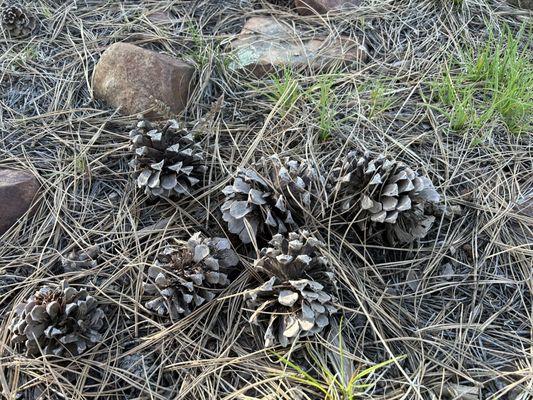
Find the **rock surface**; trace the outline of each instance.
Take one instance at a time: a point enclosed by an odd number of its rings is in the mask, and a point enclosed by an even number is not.
[[[157,26],[166,25],[170,25],[176,22],[176,20],[169,11],[156,11],[158,12],[149,13],[149,12],[146,14],[148,21]]]
[[[143,113],[146,118],[166,118],[178,113],[184,109],[187,103],[194,73],[194,67],[180,60],[126,43],[117,43],[112,45],[104,52],[95,68],[93,79],[93,87],[95,97],[104,101],[113,107],[119,108],[121,113],[127,115]]]
[[[4,234],[16,221],[28,211],[39,189],[39,185],[37,180],[33,174],[18,170],[4,169],[0,169],[0,235]]]
[[[361,4],[361,0],[295,0],[295,7],[297,12],[302,15],[312,15],[317,13],[324,14],[330,11],[341,10],[345,9],[354,8]]]
[[[271,17],[252,17],[246,23],[238,37],[231,44],[234,58],[229,67],[235,70],[247,70],[259,77],[278,69],[285,67],[306,67],[317,68],[326,67],[340,60],[344,63],[363,62],[367,59],[367,49],[354,39],[343,37],[332,40],[317,36],[311,37],[307,36],[293,27],[285,24]]]

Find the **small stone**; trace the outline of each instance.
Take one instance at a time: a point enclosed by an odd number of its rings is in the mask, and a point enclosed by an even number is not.
[[[153,24],[157,26],[171,25],[176,22],[176,20],[169,11],[158,11],[151,13],[147,13],[147,19]]]
[[[167,55],[161,54],[127,43],[115,43],[104,52],[95,68],[93,76],[93,88],[95,97],[104,101],[113,107],[120,109],[121,113],[127,115],[142,114],[147,118],[157,119],[164,118],[177,114],[185,108],[192,85],[192,81],[195,70],[193,66]]]
[[[234,60],[229,67],[234,70],[246,70],[259,77],[284,67],[299,68],[307,67],[316,68],[326,67],[340,60],[346,64],[366,61],[368,55],[367,50],[360,42],[348,37],[341,37],[329,42],[325,37],[309,37],[291,26],[286,25],[272,17],[252,17],[247,21],[240,34],[231,44],[233,51]]]
[[[330,11],[345,10],[359,6],[361,4],[361,0],[295,0],[295,7],[297,12],[302,15],[312,15],[317,13],[321,14],[325,14]]]
[[[0,235],[4,234],[13,224],[29,210],[36,195],[39,189],[39,183],[33,174],[24,171],[7,169],[0,169]]]

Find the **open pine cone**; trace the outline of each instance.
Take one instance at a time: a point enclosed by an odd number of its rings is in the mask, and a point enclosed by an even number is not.
[[[223,238],[202,238],[199,232],[190,238],[188,242],[175,246],[167,246],[157,258],[154,265],[148,269],[148,281],[144,283],[144,293],[151,299],[144,304],[149,309],[161,315],[169,315],[174,320],[191,313],[194,309],[211,300],[225,287],[230,283],[227,274],[230,268],[236,266],[239,261],[237,254],[232,250],[230,242]]]
[[[207,170],[202,149],[195,139],[193,133],[183,128],[174,120],[170,120],[160,129],[155,125],[146,120],[140,120],[135,128],[130,133],[131,148],[135,153],[135,157],[130,164],[135,170],[138,187],[144,188],[146,193],[153,196],[170,197],[177,197],[190,194],[195,186],[201,183]]]
[[[93,268],[97,266],[97,260],[100,253],[100,248],[97,246],[92,246],[87,249],[83,250],[73,250],[61,259],[62,266],[65,272],[74,272],[79,271],[85,269],[89,269]]]
[[[332,195],[336,204],[340,204],[341,213],[355,213],[362,212],[356,217],[361,226],[368,228],[372,231],[376,228],[385,228],[390,241],[404,243],[409,243],[426,236],[436,217],[426,214],[427,205],[438,202],[440,198],[431,181],[427,178],[420,175],[401,162],[392,161],[381,155],[374,157],[368,152],[351,151],[342,161],[341,166],[335,169],[333,175],[336,181]]]
[[[337,308],[333,305],[334,277],[332,272],[328,268],[327,259],[321,255],[319,249],[325,245],[305,231],[299,233],[289,233],[288,237],[278,234],[269,242],[270,247],[261,250],[261,258],[255,262],[255,267],[258,272],[267,276],[268,280],[260,286],[246,294],[247,306],[253,311],[250,322],[263,328],[265,348],[279,343],[286,346],[300,337],[306,337],[321,332],[330,322],[331,316],[337,312]]]
[[[221,207],[223,218],[228,224],[228,228],[230,232],[238,235],[243,243],[251,243],[258,233],[262,236],[267,236],[273,233],[284,233],[288,231],[286,225],[294,225],[293,219],[284,196],[276,192],[269,183],[265,180],[253,169],[240,168],[234,181],[233,185],[224,187],[223,192],[226,196],[225,201]]]
[[[133,354],[126,355],[121,358],[118,363],[118,367],[123,370],[137,378],[144,378],[152,372],[157,368],[156,361],[156,357],[152,354],[133,353]]]
[[[317,199],[325,186],[325,180],[319,172],[315,168],[305,161],[296,159],[292,159],[288,157],[281,159],[276,155],[261,160],[264,172],[269,174],[275,188],[279,188],[289,203],[296,208],[304,208],[309,211],[313,204],[313,200]]]
[[[46,382],[44,378],[38,379],[42,382],[36,383],[35,377],[30,374],[27,375],[19,372],[17,380],[16,394],[11,397],[5,397],[5,399],[20,400],[65,400],[65,397],[59,395],[60,391],[58,387],[50,382]],[[14,376],[9,378],[14,379]]]
[[[1,24],[11,37],[24,37],[30,35],[34,30],[36,28],[37,22],[35,17],[20,5],[11,5],[2,9],[1,16]]]
[[[15,309],[16,315],[10,328],[13,334],[10,344],[25,348],[28,355],[46,354],[63,355],[78,355],[102,340],[102,335],[99,333],[104,325],[104,318],[105,314],[95,298],[88,294],[86,290],[76,290],[63,281],[59,286],[54,288],[45,285],[25,302],[18,305]]]

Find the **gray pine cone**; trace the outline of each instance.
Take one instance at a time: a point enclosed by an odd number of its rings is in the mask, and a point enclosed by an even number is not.
[[[54,387],[55,385],[44,383],[45,379],[42,379],[43,383],[36,383],[35,377],[20,374],[17,384],[17,394],[13,397],[9,397],[10,399],[19,400],[58,400],[60,399],[65,400],[65,397],[58,395],[58,388]]]
[[[335,180],[332,196],[341,213],[358,214],[357,219],[361,227],[373,230],[377,227],[384,227],[391,242],[409,243],[426,236],[435,219],[433,215],[426,215],[427,204],[439,202],[440,198],[431,181],[426,177],[420,175],[401,162],[388,160],[384,155],[372,156],[368,152],[350,151],[342,161],[340,167],[334,169],[332,176]]]
[[[74,272],[79,271],[85,269],[90,269],[96,267],[97,263],[97,259],[100,253],[100,248],[97,246],[93,246],[85,250],[73,250],[66,255],[62,257],[61,261],[63,268],[65,272]]]
[[[287,225],[292,226],[294,222],[285,197],[279,193],[253,169],[239,168],[238,172],[233,185],[224,187],[225,201],[221,207],[223,218],[228,224],[228,228],[231,233],[237,234],[243,243],[251,243],[257,235],[266,236],[277,233],[287,233]]]
[[[13,334],[10,344],[25,348],[28,355],[46,354],[63,355],[78,355],[102,340],[102,335],[99,333],[104,325],[104,318],[105,314],[95,298],[88,294],[86,290],[78,290],[69,286],[66,282],[61,282],[60,286],[53,288],[45,285],[25,302],[18,305],[15,309],[16,315],[10,328]]]
[[[312,166],[308,162],[301,160],[288,158],[281,159],[276,155],[262,160],[263,168],[265,172],[270,174],[274,187],[279,188],[289,203],[296,208],[304,208],[309,211],[312,206],[313,200],[317,200],[326,187],[325,178]]]
[[[191,194],[194,187],[201,183],[207,170],[202,149],[195,139],[193,133],[180,126],[176,120],[170,120],[160,129],[155,125],[146,120],[140,120],[135,128],[130,133],[131,148],[136,154],[130,165],[134,168],[138,187],[144,188],[146,193],[153,196],[168,197],[178,197]]]
[[[236,266],[239,261],[237,254],[232,250],[230,242],[223,238],[202,238],[200,233],[196,233],[188,241],[177,246],[167,246],[148,270],[148,280],[144,284],[145,295],[151,299],[145,303],[146,308],[151,310],[160,315],[168,315],[174,320],[191,313],[194,309],[211,300],[225,287],[230,283],[227,274],[230,268]]]
[[[14,275],[2,274],[0,276],[0,305],[5,299],[1,298],[4,294],[14,289],[18,286],[18,281],[16,276]]]
[[[335,300],[332,293],[335,289],[333,273],[329,270],[327,259],[321,255],[319,249],[325,245],[305,231],[299,233],[289,233],[287,238],[279,234],[269,242],[270,247],[262,249],[260,258],[255,263],[255,267],[258,272],[265,274],[269,279],[260,286],[246,294],[246,304],[254,312],[249,320],[252,324],[258,325],[264,329],[264,342],[266,348],[279,343],[284,347],[301,337],[307,337],[320,332],[329,325],[331,316],[337,312],[337,308],[332,304]]]
[[[19,5],[11,5],[2,9],[1,16],[2,27],[8,32],[11,37],[25,37],[31,34],[35,30],[37,23],[36,18],[28,11]]]
[[[145,354],[133,353],[135,354],[126,355],[121,358],[118,363],[119,368],[125,371],[130,375],[143,379],[157,368],[156,362],[155,358],[153,354]]]

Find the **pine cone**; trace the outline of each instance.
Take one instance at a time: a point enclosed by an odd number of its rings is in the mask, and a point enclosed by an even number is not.
[[[140,353],[134,353],[127,355],[122,355],[117,363],[117,367],[121,370],[120,374],[116,374],[122,379],[117,380],[116,387],[123,391],[123,399],[130,399],[147,400],[155,397],[154,393],[169,399],[175,398],[175,394],[172,389],[172,380],[177,378],[168,372],[163,372],[160,358],[153,352],[147,352],[143,351]]]
[[[0,305],[4,299],[1,296],[17,287],[18,286],[18,282],[17,277],[13,275],[4,274],[0,275]]]
[[[282,160],[276,155],[270,157],[262,160],[262,164],[264,172],[270,174],[270,178],[274,186],[280,189],[290,204],[295,208],[303,208],[309,211],[312,206],[313,200],[317,200],[326,185],[325,180],[317,170],[305,161],[287,157]]]
[[[149,375],[155,369],[157,369],[156,361],[153,354],[144,354],[134,353],[132,354],[123,356],[118,363],[119,368],[125,371],[129,374],[139,378],[144,378],[147,374]]]
[[[227,239],[219,238],[202,238],[199,232],[190,238],[188,242],[177,246],[167,246],[157,258],[154,265],[148,269],[148,282],[144,282],[144,293],[153,299],[145,303],[146,308],[154,311],[161,315],[169,315],[174,320],[191,313],[195,308],[212,299],[225,287],[230,283],[227,274],[230,268],[236,266],[240,260],[237,255],[231,248],[231,244]]]
[[[20,5],[13,5],[6,7],[2,10],[1,17],[2,25],[11,37],[24,37],[30,35],[36,27],[37,23],[35,17]]]
[[[4,311],[8,308],[16,295],[18,287],[20,289],[20,283],[25,278],[12,274],[0,274],[0,315],[8,315]]]
[[[100,253],[100,248],[97,246],[93,246],[85,250],[81,250],[77,251],[73,250],[65,256],[62,257],[61,261],[63,268],[65,272],[76,272],[85,269],[90,269],[96,267],[97,263],[97,259]]]
[[[228,224],[228,228],[230,232],[238,235],[243,243],[251,243],[258,233],[262,236],[267,236],[272,233],[287,233],[286,224],[294,225],[293,219],[284,196],[278,193],[253,169],[244,169],[240,168],[233,184],[224,188],[223,192],[226,196],[225,201],[221,207],[223,218]]]
[[[374,228],[384,227],[391,242],[409,243],[426,236],[436,217],[426,214],[426,205],[441,200],[432,183],[428,178],[421,176],[403,163],[389,160],[383,154],[373,158],[369,152],[362,153],[357,151],[351,151],[342,161],[342,165],[334,170],[333,176],[336,182],[333,197],[336,204],[340,204],[341,213],[362,212],[356,217],[363,227],[369,228],[372,232]]]
[[[135,128],[130,133],[131,147],[135,152],[135,157],[130,164],[134,168],[138,186],[145,189],[146,193],[153,196],[170,197],[178,197],[184,195],[190,195],[194,187],[201,183],[207,170],[201,146],[196,142],[192,133],[183,128],[174,120],[169,120],[160,131],[154,124],[146,120],[140,120]]]
[[[26,349],[28,355],[36,355],[40,353],[58,355],[69,354],[76,355],[80,354],[100,341],[103,337],[99,332],[104,325],[104,318],[105,314],[95,298],[91,296],[84,290],[76,290],[63,281],[57,288],[45,286],[40,289],[27,301],[18,305],[15,310],[17,315],[14,319],[10,329],[13,334],[11,345],[20,346]]]
[[[57,387],[49,382],[45,383],[47,377],[43,376],[38,377],[41,383],[36,383],[37,379],[31,375],[19,374],[17,382],[17,391],[14,397],[9,397],[9,399],[20,400],[65,400],[65,397],[58,395],[59,391]]]
[[[265,331],[264,336],[265,348],[279,343],[284,347],[301,337],[307,337],[320,332],[329,324],[331,316],[338,311],[333,304],[334,298],[331,294],[334,289],[333,273],[329,271],[327,259],[321,255],[319,249],[325,245],[305,231],[299,233],[289,233],[287,238],[279,234],[274,236],[269,243],[271,247],[262,249],[260,259],[255,262],[255,267],[258,272],[266,274],[269,279],[260,286],[246,294],[247,306],[254,312],[250,319],[251,323],[261,326]]]

